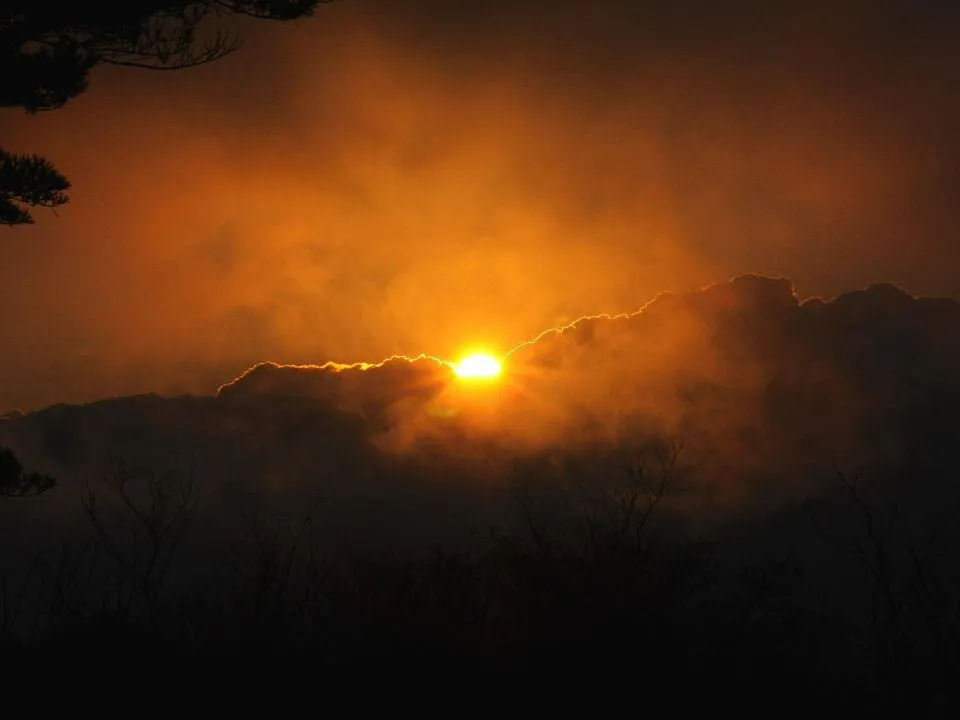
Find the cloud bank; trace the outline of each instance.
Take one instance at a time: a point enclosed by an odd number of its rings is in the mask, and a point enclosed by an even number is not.
[[[649,463],[663,443],[684,443],[680,469],[688,486],[676,503],[686,513],[715,521],[733,514],[772,512],[813,492],[840,467],[888,482],[928,483],[960,467],[953,449],[960,433],[960,304],[950,300],[913,297],[894,285],[877,284],[827,300],[799,298],[789,280],[750,275],[687,293],[663,293],[635,313],[584,318],[519,345],[504,358],[504,373],[495,380],[472,381],[457,377],[449,363],[431,357],[391,358],[380,363],[310,366],[256,365],[209,396],[134,396],[78,406],[55,406],[0,422],[0,442],[12,446],[26,465],[60,477],[66,487],[103,471],[120,456],[144,465],[163,466],[175,458],[196,468],[213,506],[255,495],[265,504],[304,503],[304,498],[324,496],[332,509],[331,529],[351,538],[425,538],[436,532],[465,533],[503,515],[516,488],[531,483],[546,491],[618,483],[636,463]]]

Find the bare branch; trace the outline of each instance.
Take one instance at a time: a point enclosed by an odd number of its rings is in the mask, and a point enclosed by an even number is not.
[[[102,479],[134,524],[127,542],[119,542],[120,524],[108,526],[100,511],[96,495],[90,490],[88,481],[83,482],[82,502],[87,515],[104,549],[122,571],[122,579],[132,584],[150,612],[155,608],[183,534],[190,525],[194,508],[194,473],[169,472],[160,476],[149,470],[131,470],[121,460],[111,473]],[[131,489],[132,484],[138,485],[141,498],[135,497]],[[131,594],[122,609],[129,610],[133,598]],[[123,589],[118,585],[118,594]]]

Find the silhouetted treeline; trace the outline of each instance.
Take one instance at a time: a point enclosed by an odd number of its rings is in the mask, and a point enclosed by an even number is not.
[[[960,547],[953,537],[909,524],[910,501],[891,505],[875,484],[838,473],[829,491],[781,514],[777,523],[800,517],[807,531],[791,549],[779,548],[768,528],[738,521],[699,537],[676,531],[681,518],[665,509],[671,496],[684,492],[676,467],[681,445],[667,442],[658,448],[657,462],[625,469],[623,482],[598,490],[586,479],[579,490],[550,498],[529,486],[516,489],[515,525],[484,529],[474,550],[453,552],[437,546],[429,555],[330,552],[313,531],[325,521],[322,501],[293,516],[271,518],[258,511],[240,515],[236,542],[198,580],[178,585],[167,581],[167,571],[184,559],[180,545],[195,510],[190,473],[157,473],[120,466],[104,483],[85,487],[84,507],[93,532],[90,544],[65,547],[56,562],[41,561],[4,576],[3,643],[24,662],[81,662],[94,649],[107,663],[163,663],[170,667],[302,668],[367,677],[378,671],[411,678],[468,672],[520,677],[535,674],[582,680],[631,677],[660,692],[679,692],[677,708],[702,701],[682,694],[710,693],[711,701],[734,700],[743,705],[790,699],[790,709],[819,707],[856,712],[902,710],[918,715],[942,713],[956,698],[955,680],[960,670]]]

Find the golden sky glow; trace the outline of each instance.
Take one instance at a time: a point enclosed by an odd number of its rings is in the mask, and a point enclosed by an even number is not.
[[[744,21],[727,3],[708,4],[692,19],[680,4],[603,0],[535,10],[537,4],[498,0],[482,3],[363,0],[330,4],[309,23],[251,25],[243,49],[220,62],[173,74],[97,67],[87,92],[61,110],[30,116],[9,109],[2,113],[4,149],[47,155],[73,182],[70,204],[4,235],[0,267],[0,411],[137,393],[208,394],[255,363],[308,364],[420,355],[458,360],[466,336],[506,349],[588,314],[634,312],[663,290],[689,291],[745,272],[790,277],[803,296],[831,296],[879,280],[897,282],[914,294],[960,297],[960,244],[955,241],[959,113],[956,40],[942,25],[877,13],[863,26],[856,3],[764,3],[765,24]]]

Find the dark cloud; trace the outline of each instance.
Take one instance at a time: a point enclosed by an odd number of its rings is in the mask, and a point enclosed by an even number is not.
[[[229,400],[253,400],[264,396],[305,398],[320,400],[340,410],[355,412],[375,420],[389,407],[408,400],[426,402],[452,381],[454,374],[450,364],[437,359],[423,356],[418,358],[393,357],[376,364],[361,363],[349,365],[330,363],[319,366],[282,366],[275,363],[261,363],[251,368],[234,380],[220,387],[216,396]]]
[[[744,276],[690,293],[662,293],[636,314],[585,318],[523,344],[505,358],[503,375],[494,382],[458,379],[449,364],[430,358],[392,358],[380,364],[307,366],[256,365],[221,387],[216,396],[181,397],[139,396],[6,416],[0,426],[0,443],[11,446],[27,466],[62,478],[50,502],[68,515],[79,478],[102,474],[118,457],[145,466],[165,466],[175,458],[196,468],[210,517],[252,494],[268,507],[301,507],[308,497],[325,497],[330,518],[326,530],[340,542],[416,544],[442,538],[466,542],[475,528],[513,517],[512,492],[529,481],[546,493],[613,482],[661,442],[683,441],[682,472],[687,487],[672,507],[701,522],[715,523],[736,515],[773,512],[816,492],[837,467],[895,484],[917,502],[938,504],[953,485],[941,481],[959,467],[954,449],[960,430],[955,410],[960,399],[960,304],[952,300],[914,297],[892,284],[877,284],[830,299],[800,299],[788,279]]]

